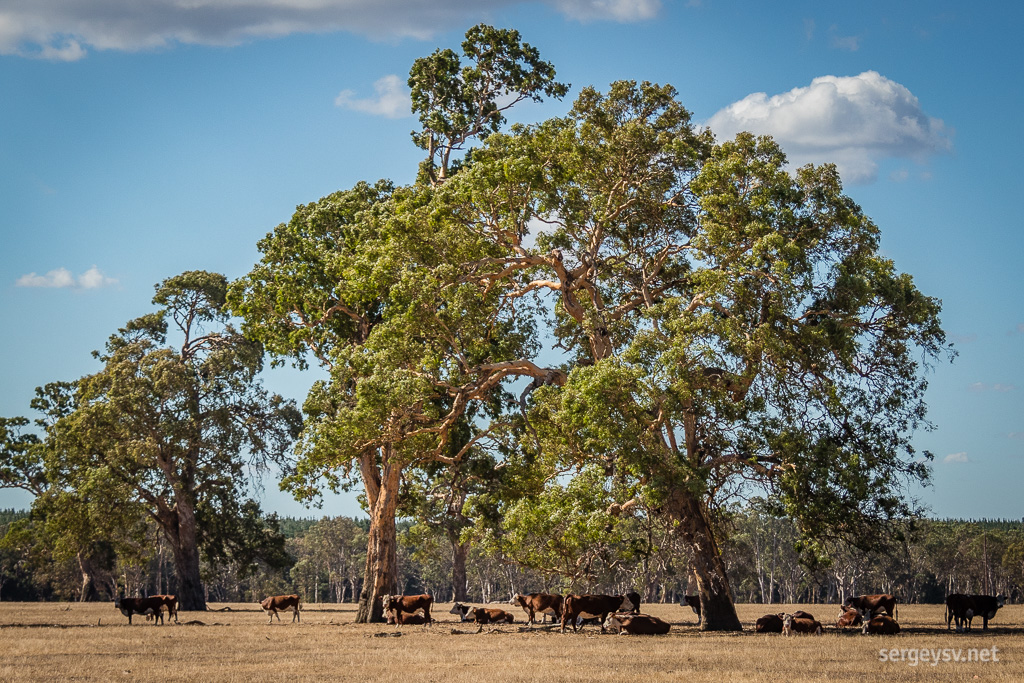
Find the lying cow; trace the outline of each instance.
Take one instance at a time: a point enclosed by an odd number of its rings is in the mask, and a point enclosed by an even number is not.
[[[397,615],[388,615],[388,624],[405,625],[424,625],[428,623],[424,615],[417,613],[398,612]]]
[[[301,623],[300,613],[301,605],[301,600],[300,596],[296,594],[288,595],[270,596],[259,602],[262,609],[269,614],[269,619],[268,623],[272,623],[275,615],[280,623],[279,611],[284,611],[293,610],[292,624],[298,621]]]
[[[789,636],[798,633],[821,635],[823,631],[822,625],[816,620],[812,618],[800,617],[790,614],[784,614],[783,619],[782,635]]]
[[[601,632],[606,631],[605,622],[609,614],[619,611],[630,611],[632,607],[630,600],[626,596],[588,595],[568,595],[564,601],[564,607],[561,619],[561,631],[564,632],[567,623],[571,624],[575,633],[578,628],[577,620],[579,617],[588,618],[600,617]]]
[[[779,613],[777,614],[767,614],[758,619],[755,623],[754,631],[758,633],[783,633],[783,619],[786,614]]]
[[[501,623],[514,623],[514,619],[513,615],[501,609],[480,607],[481,608],[474,608],[468,605],[456,602],[449,613],[459,615],[462,622],[475,622],[480,624]]]
[[[385,595],[383,601],[383,609],[385,613],[397,614],[398,612],[413,613],[423,610],[425,623],[429,624],[432,620],[430,613],[433,599],[429,594],[407,596],[405,595]]]
[[[660,635],[667,634],[670,629],[670,624],[656,617],[643,614],[610,614],[607,619],[606,625],[620,635]]]
[[[131,624],[133,614],[147,615],[154,617],[154,625],[162,624],[164,622],[163,615],[163,611],[164,603],[162,599],[155,596],[142,598],[134,598],[120,597],[115,599],[114,606],[124,615],[128,617],[129,624]]]
[[[1005,605],[1005,597],[1001,595],[997,596],[952,594],[946,597],[946,613],[947,631],[950,626],[950,622],[955,619],[957,632],[971,629],[973,618],[980,615],[983,619],[983,630],[987,629],[988,620],[993,618],[998,610]]]
[[[901,630],[897,621],[891,617],[886,615],[878,615],[863,623],[862,634],[880,634],[889,635],[898,634]]]
[[[863,622],[863,619],[860,613],[855,609],[850,609],[842,611],[838,616],[838,619],[836,623],[836,628],[841,630],[851,627],[861,626]]]
[[[553,619],[561,619],[564,598],[560,595],[541,593],[534,593],[526,595],[517,594],[509,601],[509,605],[518,605],[527,613],[529,624],[533,625],[536,614],[552,615]]]
[[[883,613],[898,620],[898,610],[897,606],[898,600],[895,596],[888,594],[876,594],[874,595],[865,595],[848,597],[842,606],[844,610],[855,609],[859,612],[863,619]]]

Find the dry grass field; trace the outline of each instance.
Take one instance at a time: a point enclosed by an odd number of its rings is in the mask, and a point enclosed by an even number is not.
[[[830,627],[822,637],[699,633],[691,610],[674,605],[647,605],[643,609],[674,624],[668,636],[628,637],[601,634],[596,626],[565,635],[549,627],[522,633],[519,623],[476,632],[474,625],[458,623],[447,605],[435,605],[433,627],[405,626],[398,637],[394,626],[353,624],[354,605],[304,605],[301,624],[289,624],[290,614],[270,625],[257,604],[211,605],[213,609],[229,607],[231,611],[181,612],[181,623],[155,627],[137,615],[132,626],[110,603],[0,603],[0,681],[140,680],[171,681],[329,680],[418,681],[714,681],[857,681],[1024,681],[1024,605],[1001,609],[988,632],[963,635],[945,632],[942,606],[902,605],[899,616],[904,632],[897,636],[863,636],[857,633],[840,634]],[[993,648],[998,662],[912,662],[922,649],[966,657],[971,648]],[[778,606],[742,605],[738,608],[746,629],[763,613],[783,610]],[[785,607],[806,609],[824,623],[833,622],[838,609],[830,604]],[[880,661],[880,651],[895,648],[902,651],[903,661]]]

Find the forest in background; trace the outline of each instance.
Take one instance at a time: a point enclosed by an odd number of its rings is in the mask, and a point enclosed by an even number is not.
[[[908,527],[905,542],[895,552],[869,553],[838,547],[824,561],[808,562],[799,550],[798,535],[792,521],[765,513],[755,505],[731,510],[726,520],[732,531],[723,551],[738,603],[839,603],[849,594],[891,592],[907,603],[938,603],[953,592],[1005,594],[1012,603],[1024,599],[1024,523],[1010,520],[917,519]],[[299,593],[307,603],[357,601],[362,585],[369,520],[344,517],[300,518],[263,516],[263,532],[284,551],[276,554],[256,553],[226,561],[204,556],[202,574],[208,602],[252,602],[272,594]],[[591,562],[588,576],[574,580],[555,571],[532,568],[520,560],[486,552],[481,546],[471,546],[466,563],[469,600],[476,602],[506,601],[515,592],[551,591],[640,592],[645,602],[678,602],[684,593],[692,592],[685,552],[670,536],[636,522],[635,535],[615,534],[614,543],[591,549],[604,559]],[[112,600],[117,591],[132,594],[176,593],[176,581],[169,550],[159,530],[151,529],[149,550],[130,557],[111,551],[96,567],[83,596],[83,570],[76,557],[55,560],[55,553],[33,538],[30,512],[0,509],[0,601],[64,600]],[[400,586],[405,593],[429,593],[439,601],[452,601],[452,546],[440,528],[407,520],[398,523]]]

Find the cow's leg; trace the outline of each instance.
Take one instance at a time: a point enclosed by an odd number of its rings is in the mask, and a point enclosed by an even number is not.
[[[602,614],[601,613],[600,622],[601,633],[606,633],[605,622],[607,618],[608,614],[607,612]]]

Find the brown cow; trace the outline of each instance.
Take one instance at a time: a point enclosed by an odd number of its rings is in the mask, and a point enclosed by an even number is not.
[[[608,614],[618,611],[629,611],[632,606],[629,598],[621,595],[617,596],[597,595],[567,595],[564,601],[564,606],[561,618],[561,631],[564,632],[567,622],[572,624],[574,633],[578,628],[577,619],[600,617],[601,632],[606,632],[605,624]]]
[[[888,594],[874,594],[848,597],[842,606],[844,610],[855,609],[861,614],[862,618],[872,617],[884,611],[888,616],[898,619],[898,610],[897,606],[898,600],[895,596]]]
[[[517,594],[509,601],[509,605],[518,605],[527,613],[531,627],[535,620],[535,615],[539,614],[550,615],[554,618],[561,619],[564,598],[560,595],[541,593],[535,593],[526,595]]]
[[[425,616],[418,613],[398,612],[397,616],[389,615],[388,619],[389,619],[388,623],[394,623],[398,625],[423,625],[427,623]]]
[[[460,615],[461,621],[466,622],[474,622],[482,624],[497,623],[514,623],[514,619],[513,615],[503,610],[495,608],[487,608],[483,607],[477,608],[457,602],[456,602],[449,613]]]
[[[120,610],[123,615],[127,616],[131,625],[133,614],[150,615],[154,616],[154,625],[162,624],[164,620],[163,615],[163,610],[164,602],[156,596],[143,598],[128,598],[124,597],[115,599],[114,605],[116,609]]]
[[[860,613],[855,609],[849,609],[847,610],[843,610],[838,616],[836,624],[836,629],[844,629],[850,627],[862,626],[863,619]]]
[[[821,635],[823,631],[822,626],[817,620],[800,617],[796,617],[790,613],[783,616],[783,623],[782,634],[788,636],[794,633],[801,633]]]
[[[280,623],[279,611],[286,611],[290,609],[293,611],[292,623],[298,620],[301,624],[300,612],[301,606],[301,597],[296,594],[289,595],[271,596],[266,598],[259,603],[264,611],[269,614],[269,623],[271,623],[276,615]]]
[[[784,613],[767,614],[758,619],[755,623],[755,632],[762,633],[782,633],[783,629],[783,623]]]
[[[178,623],[178,609],[176,595],[154,595],[150,597],[161,599],[166,609],[167,607],[168,617],[173,616],[175,623]]]
[[[660,635],[667,634],[670,629],[670,624],[654,616],[642,614],[610,614],[607,618],[606,625],[610,626],[614,631],[621,635]]]
[[[888,635],[897,634],[901,631],[899,624],[892,617],[885,615],[878,615],[863,623],[862,634],[884,634]]]
[[[433,599],[429,594],[405,596],[407,595],[385,595],[383,601],[383,609],[385,613],[395,613],[399,612],[414,613],[422,610],[424,614],[425,623],[429,624],[432,620],[430,613],[430,609],[432,605]]]

